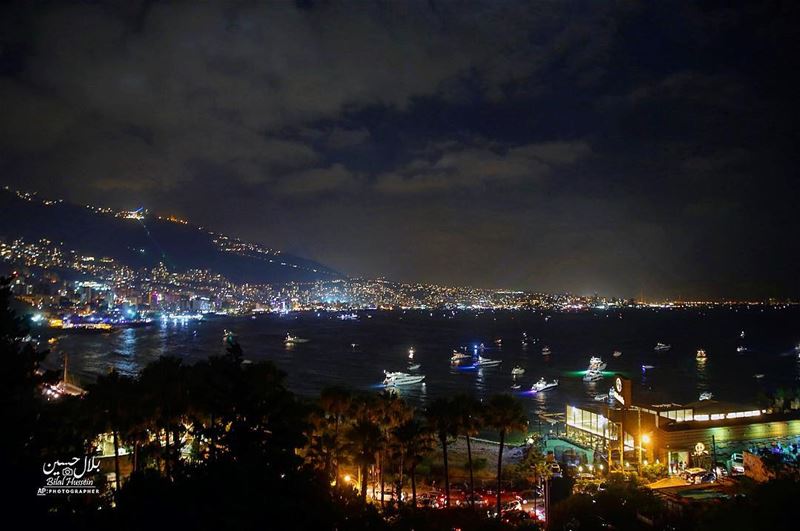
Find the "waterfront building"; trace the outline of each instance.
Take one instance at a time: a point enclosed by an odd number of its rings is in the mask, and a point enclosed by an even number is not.
[[[683,404],[672,403],[648,404],[633,402],[631,380],[617,374],[610,394],[613,400],[608,403],[566,407],[565,434],[567,439],[585,449],[594,461],[607,461],[609,467],[615,468],[659,462],[666,464],[670,473],[677,473],[682,469],[693,467],[711,468],[715,462],[724,462],[733,452],[740,452],[754,445],[795,441],[800,435],[800,414],[773,413],[754,405],[723,402],[711,399]]]

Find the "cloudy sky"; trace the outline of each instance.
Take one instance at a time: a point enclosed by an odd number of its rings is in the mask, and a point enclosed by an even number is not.
[[[792,2],[478,1],[306,1],[294,2],[18,2],[0,6],[0,181],[75,202],[124,207],[144,205],[322,262],[348,274],[427,282],[627,295],[699,297],[800,295],[798,131],[796,13]]]

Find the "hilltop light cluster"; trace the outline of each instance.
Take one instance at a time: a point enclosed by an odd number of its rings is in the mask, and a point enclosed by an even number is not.
[[[150,318],[157,315],[194,316],[210,313],[241,315],[257,312],[319,311],[344,311],[370,309],[526,310],[570,311],[603,310],[626,307],[706,307],[741,304],[769,304],[776,307],[791,304],[784,301],[751,302],[731,301],[665,301],[645,303],[627,299],[520,291],[395,282],[384,279],[345,278],[277,284],[234,283],[220,274],[206,269],[173,270],[161,264],[157,267],[134,269],[112,257],[96,256],[65,247],[63,243],[44,239],[29,241],[20,238],[10,241],[0,241],[0,260],[8,264],[15,275],[12,291],[44,316],[62,322],[73,317],[116,321]],[[306,267],[284,260],[280,251],[211,231],[202,227],[195,227],[210,235],[218,250],[258,259],[274,264],[334,276],[330,272]],[[151,216],[146,208],[124,211],[84,205],[95,213],[143,223]],[[61,204],[63,200],[43,200],[35,193],[13,190],[19,198],[48,206]],[[153,216],[162,221],[190,225],[186,219],[171,216]]]

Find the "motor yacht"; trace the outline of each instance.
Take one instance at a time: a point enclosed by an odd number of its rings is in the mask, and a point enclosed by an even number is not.
[[[617,358],[621,356],[622,354],[622,352],[617,350],[613,352],[613,357]]]
[[[655,351],[659,352],[663,352],[668,351],[671,349],[671,345],[666,344],[659,342],[658,342],[654,348]]]
[[[713,394],[710,392],[704,392],[700,394],[699,399],[701,401],[710,400],[713,398]]]
[[[702,349],[698,349],[696,353],[696,358],[699,359],[704,359],[708,356],[707,355],[705,350],[701,348]]]
[[[551,382],[547,382],[544,378],[540,378],[537,382],[532,385],[531,390],[534,394],[535,393],[541,392],[554,387],[558,386],[558,379]]]
[[[586,371],[585,375],[583,377],[583,382],[592,382],[600,380],[603,376],[601,371],[597,370],[590,370],[592,369]]]
[[[588,369],[590,370],[603,371],[607,365],[600,357],[592,356],[590,359],[590,361]]]
[[[450,359],[452,364],[457,364],[465,360],[470,358],[471,357],[467,354],[457,350],[453,350],[453,352]]]
[[[493,359],[485,358],[479,355],[474,363],[475,367],[493,367],[498,365],[502,363],[502,360],[497,360]]]
[[[519,376],[524,374],[525,373],[525,369],[519,366],[515,366],[511,371],[512,376]]]
[[[308,339],[301,338],[294,336],[289,333],[287,333],[287,335],[283,342],[286,344],[293,344],[304,343],[308,342]]]
[[[542,355],[549,355],[551,354],[551,350],[548,346],[544,346],[546,347],[542,348]]]
[[[426,376],[422,375],[413,375],[402,372],[390,372],[384,371],[385,377],[383,385],[387,387],[393,387],[405,385],[411,385],[423,382]]]

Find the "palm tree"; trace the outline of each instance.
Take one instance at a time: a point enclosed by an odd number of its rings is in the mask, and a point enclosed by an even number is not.
[[[523,407],[519,401],[508,395],[495,395],[490,398],[485,411],[485,421],[487,425],[497,430],[499,435],[499,447],[497,469],[496,511],[499,519],[501,508],[501,499],[500,492],[502,476],[502,459],[505,439],[507,432],[520,431],[525,430],[527,425],[527,419]]]
[[[333,422],[333,429],[328,440],[331,446],[330,450],[326,455],[326,460],[324,468],[327,475],[331,475],[331,465],[330,460],[333,460],[333,475],[334,481],[338,481],[340,461],[341,459],[340,452],[341,448],[340,433],[340,428],[346,414],[352,405],[353,398],[351,392],[345,389],[336,387],[330,387],[322,390],[320,396],[320,405],[328,420]]]
[[[163,431],[165,439],[164,458],[164,470],[167,478],[172,479],[173,462],[177,463],[180,450],[179,432],[182,427],[181,421],[187,410],[187,404],[186,367],[182,365],[181,359],[173,357],[162,357],[144,368],[140,374],[139,383],[148,405],[156,433]],[[172,436],[172,444],[169,443]]]
[[[367,487],[367,478],[368,468],[375,463],[375,457],[380,448],[382,443],[381,430],[375,423],[368,419],[359,419],[347,432],[346,437],[350,444],[350,451],[353,461],[359,468],[361,479],[360,494],[363,501],[366,497]]]
[[[394,429],[394,438],[401,452],[400,461],[401,478],[400,483],[402,489],[402,471],[405,466],[408,466],[412,492],[412,507],[416,508],[416,467],[422,460],[425,454],[429,453],[433,448],[435,443],[433,435],[426,425],[419,418],[413,417]]]
[[[116,497],[120,491],[121,482],[119,457],[120,435],[124,413],[122,404],[127,402],[126,396],[130,394],[132,379],[120,375],[116,370],[112,369],[107,375],[98,376],[96,383],[91,386],[88,396],[88,401],[98,423],[99,428],[103,431],[111,430],[114,449],[114,457]]]
[[[453,403],[445,397],[435,399],[426,410],[426,415],[429,424],[438,438],[442,447],[443,455],[446,506],[449,507],[450,503],[450,491],[448,461],[448,437],[455,434],[456,423],[453,411]]]
[[[384,465],[387,457],[387,450],[395,443],[392,439],[394,429],[413,416],[413,411],[394,393],[383,392],[378,398],[377,402],[374,402],[372,410],[373,418],[381,430],[382,442],[383,444],[378,453],[378,466],[380,490],[380,501],[382,506],[384,505],[385,467]]]
[[[459,395],[454,398],[456,421],[458,425],[458,431],[465,436],[467,447],[469,476],[470,496],[470,504],[474,509],[474,481],[473,464],[471,448],[471,438],[477,435],[483,424],[483,404],[469,395]]]

